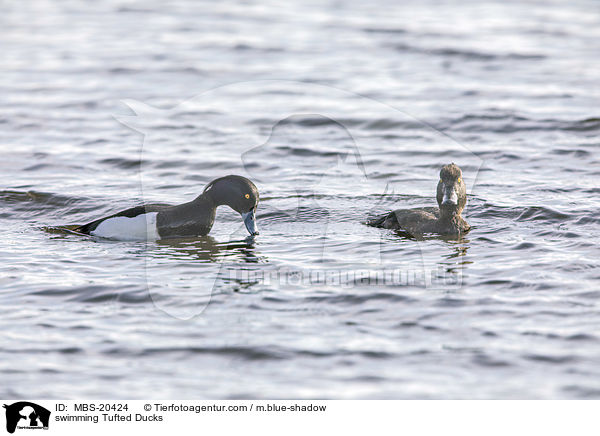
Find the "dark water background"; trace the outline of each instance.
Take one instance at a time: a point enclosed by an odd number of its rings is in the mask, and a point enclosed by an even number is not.
[[[0,397],[73,398],[600,398],[600,158],[600,5],[594,1],[425,1],[401,6],[392,1],[236,2],[147,1],[3,2],[0,17],[0,262]],[[249,242],[235,213],[221,208],[210,238],[151,243],[105,241],[44,231],[42,227],[83,222],[146,201],[183,202],[195,197],[212,178],[232,173],[250,176],[260,188],[259,237]],[[464,240],[412,240],[361,224],[368,216],[397,207],[431,206],[440,165],[453,161],[461,166],[470,192],[465,216],[474,228]],[[372,277],[391,271],[397,279],[377,281]]]

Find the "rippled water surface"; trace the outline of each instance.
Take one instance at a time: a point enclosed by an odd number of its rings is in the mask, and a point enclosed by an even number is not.
[[[595,1],[427,1],[401,6],[391,0],[295,2],[150,2],[5,2],[0,19],[2,56],[0,88],[0,345],[1,397],[76,398],[600,398],[600,184],[600,44],[600,11]],[[49,227],[85,222],[146,201],[180,203],[194,198],[215,177],[234,173],[252,178],[260,189],[259,236],[250,241],[237,214],[222,207],[210,237],[145,243],[108,241],[52,231]],[[470,195],[465,217],[474,229],[462,240],[412,239],[363,225],[367,217],[399,207],[433,206],[439,167],[453,161],[462,167]]]

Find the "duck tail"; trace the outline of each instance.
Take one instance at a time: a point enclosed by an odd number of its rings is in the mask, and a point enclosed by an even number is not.
[[[366,224],[370,226],[377,227],[382,227],[387,218],[389,214],[383,214],[370,219],[366,221]]]
[[[70,233],[82,234],[86,234],[84,227],[86,226],[80,225],[63,225],[65,226],[60,226],[59,229]]]

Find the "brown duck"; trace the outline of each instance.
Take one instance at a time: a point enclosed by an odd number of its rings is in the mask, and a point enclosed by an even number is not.
[[[437,186],[437,196],[438,208],[399,209],[369,220],[367,224],[371,226],[378,227],[400,231],[415,236],[432,233],[442,235],[460,235],[469,231],[471,226],[462,218],[461,214],[467,202],[466,187],[462,177],[462,171],[455,163],[444,165],[440,172],[440,179]]]

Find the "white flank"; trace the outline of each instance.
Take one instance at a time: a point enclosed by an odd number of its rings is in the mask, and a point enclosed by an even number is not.
[[[125,217],[116,217],[105,220],[98,225],[96,229],[89,233],[92,235],[111,239],[124,240],[155,240],[160,239],[157,229],[156,221],[158,212],[151,212],[131,218]]]

